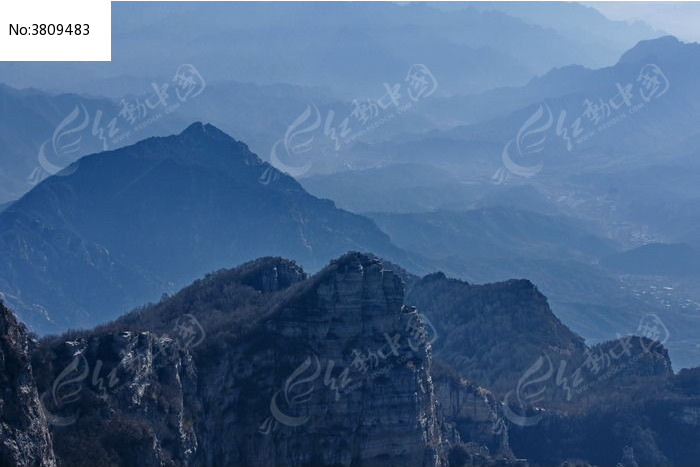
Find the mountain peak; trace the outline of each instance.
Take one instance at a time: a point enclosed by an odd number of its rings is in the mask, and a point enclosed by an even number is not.
[[[196,122],[177,135],[149,138],[137,144],[81,158],[76,171],[69,176],[49,178],[0,214],[0,279],[12,278],[14,287],[3,290],[20,316],[32,317],[30,324],[40,332],[55,332],[70,327],[87,326],[115,317],[118,312],[155,298],[206,273],[266,255],[286,256],[316,271],[332,257],[350,250],[375,251],[395,259],[406,257],[370,219],[337,209],[332,202],[309,195],[295,179],[278,171],[250,151],[245,144],[233,139],[212,125]],[[254,269],[247,283],[257,290],[272,291],[284,288],[304,275],[299,267],[272,261]],[[383,272],[380,262],[364,255],[346,256],[336,268],[351,271],[370,270],[372,280]],[[9,245],[23,245],[26,234],[37,240],[32,249],[62,271],[54,274],[32,259],[17,256]],[[58,246],[52,238],[24,231],[15,220],[25,216],[36,230],[50,224],[59,237],[73,239]],[[27,267],[22,279],[11,275],[16,260]],[[77,263],[67,245],[79,245],[83,254]],[[78,309],[100,310],[94,314],[76,315]],[[50,312],[49,318],[35,312],[39,305]],[[261,179],[267,173],[273,175],[271,184]],[[70,284],[63,277],[75,278]]]
[[[123,148],[117,149],[114,152],[142,159],[172,160],[185,165],[202,167],[232,174],[239,173],[242,166],[251,167],[257,174],[264,163],[257,155],[252,152],[246,144],[232,137],[212,124],[196,121],[188,126],[180,133],[167,136],[149,138]],[[106,153],[99,153],[90,157],[104,158]]]
[[[357,251],[351,251],[347,253],[336,259],[331,261],[331,264],[336,264],[340,266],[350,266],[354,265],[366,267],[372,264],[383,264],[382,260],[374,255],[369,253],[365,253]]]
[[[176,136],[180,139],[186,141],[197,141],[201,140],[212,141],[218,141],[234,143],[247,152],[251,152],[245,143],[237,140],[215,126],[209,123],[204,123],[200,121],[197,121],[191,124]]]
[[[675,36],[667,35],[654,39],[644,40],[639,42],[633,47],[621,56],[619,63],[634,63],[645,62],[654,63],[661,60],[665,61],[672,60],[698,44],[689,44],[679,41]]]
[[[187,128],[180,133],[180,136],[184,136],[205,135],[210,137],[213,136],[224,136],[228,138],[233,139],[228,135],[218,128],[213,125],[209,123],[204,123],[200,121],[196,121],[188,126]]]
[[[184,130],[179,134],[181,135],[198,134],[205,132],[204,125],[201,121],[196,121],[191,124]]]

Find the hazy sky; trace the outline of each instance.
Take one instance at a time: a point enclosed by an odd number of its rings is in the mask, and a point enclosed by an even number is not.
[[[610,19],[631,21],[638,20],[644,21],[656,29],[662,30],[675,36],[684,41],[700,41],[700,2],[616,2],[602,1],[600,2],[581,2],[589,6],[594,7]]]

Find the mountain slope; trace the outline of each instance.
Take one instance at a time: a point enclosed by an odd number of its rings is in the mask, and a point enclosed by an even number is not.
[[[615,252],[614,244],[587,231],[573,218],[562,216],[548,216],[509,207],[494,207],[464,211],[443,211],[401,214],[372,212],[367,214],[384,231],[391,237],[393,242],[407,250],[416,251],[428,257],[441,258],[457,255],[480,258],[497,259],[518,257],[531,259],[554,258],[578,259],[584,262]]]
[[[55,166],[62,168],[80,156],[99,150],[97,142],[80,141],[78,146],[73,145],[76,139],[68,133],[64,139],[59,127],[81,104],[87,113],[93,113],[98,109],[108,112],[118,112],[115,104],[105,99],[98,99],[69,94],[52,95],[36,90],[19,90],[0,84],[0,115],[3,115],[3,124],[0,130],[0,203],[17,199],[31,188],[36,181],[35,169],[45,170],[39,160],[39,154],[43,144],[48,143],[44,148],[46,160],[45,167]],[[76,115],[75,119],[64,126],[64,130],[70,130],[83,124],[83,115]]]
[[[205,273],[262,256],[285,255],[314,271],[330,258],[349,250],[374,250],[406,264],[412,264],[370,220],[335,208],[332,202],[311,197],[295,180],[264,163],[245,146],[210,125],[196,123],[177,136],[148,139],[129,147],[85,157],[72,165],[64,176],[52,176],[0,214],[0,242],[1,246],[0,289],[5,299],[33,329],[44,332],[91,325],[116,317],[117,313],[171,291]]]
[[[700,272],[700,254],[690,246],[685,244],[656,244],[653,243],[603,258],[602,264],[609,269],[627,274],[667,276],[698,276]]]
[[[441,339],[434,343],[433,350],[436,357],[450,365],[461,375],[502,395],[513,388],[513,384],[541,354],[544,348],[549,354],[575,361],[581,359],[585,349],[584,340],[572,332],[556,318],[549,308],[546,298],[527,280],[513,280],[495,284],[473,285],[437,273],[426,276],[409,288],[406,301],[416,306],[431,319]]]
[[[39,396],[34,381],[34,376],[30,362],[30,347],[36,343],[29,337],[26,327],[17,321],[13,313],[0,302],[0,375],[0,437],[0,465],[55,467],[56,463],[48,424],[41,407]]]
[[[476,123],[454,125],[448,129],[423,132],[362,147],[357,157],[404,162],[426,161],[429,154],[431,163],[474,182],[488,183],[496,170],[504,165],[503,156],[504,147],[510,140],[523,150],[521,154],[512,146],[508,154],[515,169],[511,176],[517,180],[527,179],[517,167],[530,167],[542,163],[537,179],[545,177],[560,180],[572,175],[614,169],[627,169],[645,164],[664,162],[694,153],[700,108],[697,104],[700,48],[697,43],[683,43],[670,35],[656,39],[642,41],[622,55],[615,65],[597,69],[569,66],[552,70],[524,86],[496,91],[460,102],[457,106],[480,110],[475,115],[462,117]],[[435,101],[433,112],[443,113],[450,108]],[[501,109],[500,115],[493,115],[492,106]]]

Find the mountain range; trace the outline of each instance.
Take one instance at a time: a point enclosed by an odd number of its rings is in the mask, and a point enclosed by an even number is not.
[[[544,297],[528,280],[477,286],[436,274],[416,279],[373,256],[353,252],[336,259],[310,278],[296,263],[279,258],[264,258],[202,277],[178,292],[96,328],[33,340],[7,307],[0,307],[0,349],[7,365],[1,383],[3,407],[12,404],[14,416],[3,413],[3,438],[0,455],[4,462],[25,465],[220,465],[339,465],[409,463],[413,465],[556,465],[579,458],[579,465],[613,465],[621,459],[647,465],[690,465],[698,446],[666,435],[673,431],[691,439],[697,436],[697,370],[672,374],[667,352],[658,341],[630,336],[589,348],[551,313]],[[557,445],[533,441],[545,436]],[[590,355],[602,355],[597,364]]]
[[[172,73],[173,64],[194,63],[209,83],[232,80],[262,84],[281,83],[330,86],[336,94],[346,100],[366,98],[383,91],[383,83],[403,79],[411,63],[425,63],[439,80],[442,92],[449,95],[479,92],[497,87],[523,84],[537,74],[544,74],[552,68],[576,63],[593,67],[606,65],[637,41],[659,36],[651,28],[606,20],[598,14],[585,28],[588,34],[584,36],[570,28],[555,28],[506,11],[462,4],[451,12],[429,4],[401,4],[386,2],[366,5],[313,5],[301,3],[277,5],[271,14],[269,4],[231,5],[227,4],[211,5],[181,4],[164,7],[160,5],[116,5],[112,13],[114,19],[112,61],[108,63],[59,64],[4,63],[0,68],[4,82],[19,87],[33,86],[54,91],[135,94],[140,81],[148,83],[165,73]],[[578,15],[594,13],[591,8],[576,5],[569,8]],[[146,54],[145,50],[159,50],[158,55]],[[591,41],[590,32],[596,30],[596,41]],[[228,47],[234,41],[239,47]]]
[[[97,324],[116,317],[119,312],[170,293],[202,274],[265,255],[284,255],[315,271],[330,258],[349,250],[375,251],[409,266],[420,266],[406,253],[395,247],[371,220],[336,208],[332,202],[310,196],[295,180],[262,161],[245,146],[209,124],[194,123],[178,135],[148,139],[128,147],[83,157],[58,175],[46,179],[0,214],[2,269],[0,281],[3,298],[33,330],[44,333]]]
[[[0,466],[283,466],[580,467],[693,466],[700,460],[700,206],[698,148],[700,141],[700,44],[683,42],[670,34],[689,34],[674,22],[663,32],[641,22],[612,21],[600,11],[635,7],[558,2],[344,2],[338,3],[114,2],[111,62],[0,62]],[[651,4],[643,10],[673,11]]]
[[[475,283],[519,277],[531,279],[549,297],[556,315],[590,342],[600,342],[633,327],[647,313],[658,314],[674,329],[670,347],[676,365],[697,365],[700,347],[691,330],[697,326],[698,283],[692,274],[673,272],[677,255],[672,245],[688,245],[691,252],[698,248],[697,133],[698,108],[693,97],[699,93],[697,61],[700,47],[668,36],[641,42],[623,54],[615,65],[598,69],[575,66],[558,68],[521,86],[465,97],[454,107],[436,100],[425,105],[443,117],[448,109],[464,109],[462,114],[447,112],[455,121],[470,120],[475,123],[359,143],[342,154],[351,162],[355,156],[364,169],[312,175],[300,180],[314,195],[331,198],[340,206],[374,218],[398,246],[431,258],[438,269]],[[650,244],[666,245],[665,266],[654,270],[618,266],[614,257]],[[578,249],[592,242],[605,247],[582,255]],[[553,230],[542,231],[543,225],[538,219],[563,224]],[[620,99],[630,97],[630,107]]]

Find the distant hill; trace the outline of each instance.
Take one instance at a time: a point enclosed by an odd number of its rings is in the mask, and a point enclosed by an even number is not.
[[[50,94],[34,89],[20,90],[0,84],[0,112],[3,116],[3,124],[0,128],[0,202],[13,201],[28,191],[36,182],[39,175],[45,175],[46,169],[63,168],[79,157],[101,149],[97,139],[90,141],[86,138],[75,144],[80,135],[67,133],[63,139],[63,133],[85,124],[86,113],[93,115],[96,110],[115,114],[119,112],[115,103],[103,98],[93,98],[71,94]],[[40,162],[39,155],[43,144],[46,163]],[[71,115],[76,110],[75,117],[60,129],[61,124]],[[86,125],[85,134],[90,134],[90,129]]]
[[[584,262],[591,262],[616,250],[616,245],[585,230],[575,219],[564,216],[545,215],[511,207],[491,207],[461,211],[441,211],[417,213],[368,213],[396,244],[429,257],[438,258],[457,256],[495,260],[509,258],[550,259],[578,259]]]
[[[485,11],[463,3],[454,11],[444,11],[429,4],[410,3],[405,5],[390,2],[366,4],[314,5],[301,3],[275,5],[274,11],[265,4],[168,5],[141,5],[117,4],[113,11],[115,39],[110,63],[43,64],[41,73],[32,64],[6,63],[0,65],[0,72],[7,82],[22,86],[32,85],[44,88],[97,91],[106,88],[124,90],[129,85],[171,71],[173,63],[194,63],[209,82],[233,80],[263,84],[282,83],[329,86],[345,99],[373,97],[374,92],[383,93],[383,83],[403,79],[411,63],[425,63],[439,80],[441,91],[447,94],[479,92],[497,87],[522,84],[554,67],[575,64],[594,66],[606,64],[635,42],[656,36],[653,31],[599,17],[577,21],[579,30],[574,31],[575,21],[555,29],[551,21],[538,23],[508,11]],[[158,55],[148,54],[146,50],[159,50]]]
[[[683,244],[666,244],[654,243],[645,245],[623,252],[608,256],[602,259],[601,264],[606,267],[617,272],[638,275],[675,276],[696,277],[700,275],[700,253],[689,245]]]
[[[572,175],[595,173],[605,170],[638,168],[645,164],[669,163],[695,152],[698,130],[694,123],[700,116],[698,104],[700,68],[694,66],[700,58],[700,44],[681,42],[671,36],[642,41],[624,53],[614,65],[596,69],[579,66],[560,67],[531,80],[528,84],[455,100],[429,103],[429,111],[453,118],[452,128],[420,132],[357,148],[357,157],[404,162],[425,161],[430,154],[430,163],[452,172],[463,179],[488,182],[497,169],[504,166],[503,151],[508,142],[522,148],[522,154],[512,148],[509,156],[515,166],[529,167],[543,164],[537,175],[561,181]],[[517,169],[512,174],[517,181],[525,178]],[[459,119],[468,120],[468,124],[458,124]]]

